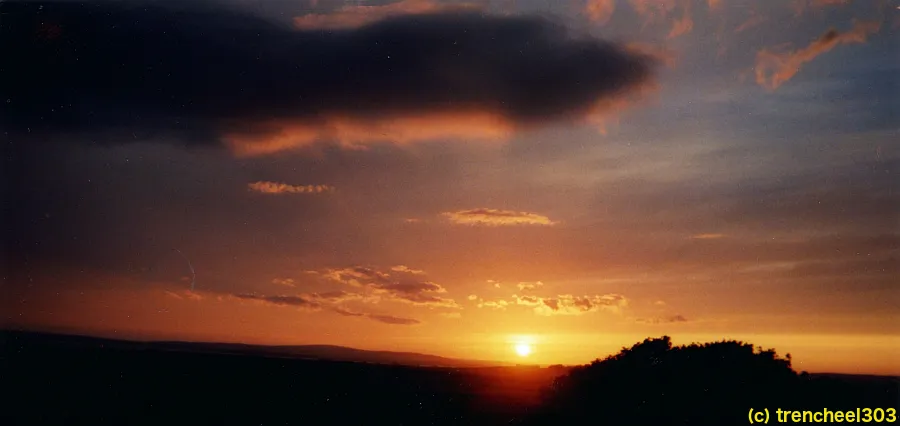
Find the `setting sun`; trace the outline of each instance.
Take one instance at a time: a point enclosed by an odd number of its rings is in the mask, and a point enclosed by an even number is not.
[[[525,343],[522,343],[515,345],[515,351],[519,356],[524,357],[529,356],[532,351],[532,349],[530,345]]]

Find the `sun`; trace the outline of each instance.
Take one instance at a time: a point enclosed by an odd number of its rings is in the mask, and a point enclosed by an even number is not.
[[[517,354],[522,357],[526,357],[531,354],[532,350],[531,345],[530,345],[526,343],[520,343],[515,345],[514,349]]]

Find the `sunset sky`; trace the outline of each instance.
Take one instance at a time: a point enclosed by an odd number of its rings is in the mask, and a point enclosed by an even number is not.
[[[83,5],[71,2],[0,2],[0,122],[3,162],[3,274],[0,316],[1,326],[125,338],[288,344],[332,344],[368,349],[420,352],[452,357],[547,364],[587,362],[651,336],[671,335],[676,344],[733,338],[791,353],[797,370],[900,375],[900,193],[900,116],[900,2],[872,0],[545,0],[437,1],[212,0],[162,8],[126,0]],[[531,355],[518,357],[515,346],[530,343]]]

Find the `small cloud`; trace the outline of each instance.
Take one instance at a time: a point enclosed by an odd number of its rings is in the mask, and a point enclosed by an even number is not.
[[[521,282],[517,284],[517,287],[521,290],[530,290],[543,286],[543,284],[540,280],[536,282]]]
[[[602,25],[608,22],[615,10],[615,0],[588,0],[585,6],[585,12],[591,21]]]
[[[468,296],[468,300],[473,301],[478,299],[478,296],[474,294],[472,294]]]
[[[493,287],[498,289],[501,288],[501,284],[499,281],[491,280],[490,280],[485,281],[489,284],[492,284]]]
[[[505,300],[501,300],[494,301],[480,301],[477,305],[478,308],[490,308],[498,310],[505,310],[509,303]]]
[[[392,267],[391,270],[397,272],[402,272],[416,275],[420,275],[426,273],[422,270],[420,270],[412,269],[404,265],[399,265]]]
[[[259,181],[248,184],[248,188],[253,191],[265,194],[310,193],[315,193],[334,192],[334,186],[324,185],[292,185],[284,183],[265,181]]]
[[[668,35],[669,39],[675,38],[688,33],[693,29],[693,22],[691,14],[691,0],[684,0],[682,3],[682,13],[681,17],[675,20],[671,29]]]
[[[455,224],[497,226],[534,225],[550,226],[558,223],[551,220],[546,216],[534,213],[484,208],[447,212],[441,214]]]
[[[681,315],[674,315],[666,317],[646,318],[640,318],[635,321],[646,324],[656,324],[675,323],[679,323],[688,322],[688,319]]]
[[[295,287],[295,284],[293,279],[289,278],[276,278],[272,280],[273,284],[290,287]]]
[[[654,302],[654,305],[659,306],[666,306],[666,304],[665,302],[661,300],[658,300]]]
[[[797,74],[801,67],[815,58],[841,44],[865,43],[869,35],[876,33],[880,30],[881,22],[869,22],[857,21],[849,31],[841,32],[834,29],[829,30],[807,46],[799,50],[779,53],[773,52],[768,49],[763,49],[757,53],[755,72],[756,72],[756,82],[761,86],[770,90],[774,90]]]
[[[519,296],[515,294],[512,297],[515,301],[517,305],[532,306],[538,306],[543,303],[543,299],[539,297],[535,296]]]
[[[537,314],[549,316],[552,315],[581,315],[587,313],[599,311],[606,311],[614,313],[621,313],[622,309],[628,306],[628,300],[624,296],[617,294],[605,294],[607,295],[584,296],[560,295],[554,298],[532,298],[525,301],[528,306],[536,306],[534,310]],[[534,305],[535,299],[538,302]],[[520,301],[524,298],[520,297]]]
[[[461,314],[458,312],[451,312],[449,313],[441,313],[440,315],[445,318],[452,319],[457,319],[461,318]]]
[[[415,218],[407,218],[403,220],[407,223],[415,224],[417,223],[421,223],[422,221],[421,219]]]
[[[725,237],[725,235],[724,234],[716,233],[704,233],[702,234],[697,234],[690,237],[692,239],[708,240],[709,239],[720,239]]]

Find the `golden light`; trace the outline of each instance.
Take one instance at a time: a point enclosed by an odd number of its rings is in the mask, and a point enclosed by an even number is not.
[[[516,353],[521,357],[525,357],[529,355],[532,351],[531,345],[530,345],[526,343],[518,343],[520,344],[516,344],[514,348]]]

